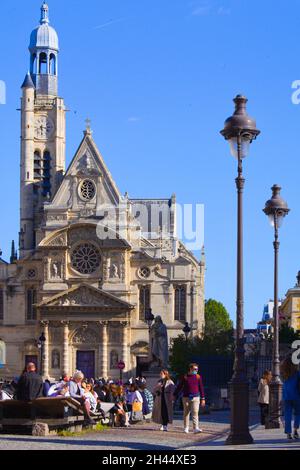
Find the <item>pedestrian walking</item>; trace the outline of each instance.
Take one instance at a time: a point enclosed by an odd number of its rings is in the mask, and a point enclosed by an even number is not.
[[[189,432],[189,427],[190,415],[192,416],[193,426],[194,433],[201,433],[202,431],[199,426],[199,410],[200,406],[205,408],[205,398],[203,382],[201,375],[199,375],[199,369],[197,364],[193,363],[189,365],[188,372],[179,382],[176,388],[174,396],[175,400],[178,400],[179,395],[183,395],[182,402],[183,400],[184,420],[184,432],[188,434]]]
[[[153,422],[162,425],[160,430],[167,432],[168,430],[168,425],[173,423],[173,406],[175,386],[173,381],[172,381],[168,370],[163,369],[160,374],[160,379],[154,390],[154,405],[153,409],[152,418]]]
[[[281,373],[283,381],[283,396],[284,404],[285,432],[289,441],[293,440],[293,438],[298,440],[299,436],[298,431],[300,423],[300,377],[299,366],[294,364],[291,357],[289,356],[282,361],[281,366]],[[294,416],[294,431],[292,436],[292,426],[293,414]]]
[[[269,413],[269,384],[271,383],[272,377],[272,372],[268,370],[266,370],[263,374],[258,386],[258,403],[260,408],[261,414],[261,424],[264,425],[266,424],[266,420]]]

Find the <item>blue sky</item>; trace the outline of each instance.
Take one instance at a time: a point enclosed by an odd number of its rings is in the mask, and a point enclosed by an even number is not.
[[[262,132],[244,163],[246,181],[245,198],[245,324],[252,328],[261,317],[264,303],[273,296],[273,260],[272,231],[262,210],[274,183],[282,184],[282,196],[288,201],[291,211],[281,230],[280,277],[280,296],[295,284],[295,277],[300,267],[299,243],[300,221],[299,188],[300,159],[299,150],[300,126],[300,106],[291,104],[292,82],[300,78],[299,55],[300,1],[242,0],[207,1],[195,0],[79,0],[67,1],[49,0],[51,24],[58,30],[61,50],[59,62],[59,89],[70,111],[67,116],[67,162],[71,159],[81,139],[86,117],[91,117],[94,137],[116,182],[122,192],[128,191],[131,197],[168,197],[175,191],[180,203],[205,203],[205,239],[207,262],[206,297],[213,297],[223,302],[233,318],[235,317],[236,199],[235,185],[236,163],[219,133],[225,120],[233,111],[232,97],[242,92],[249,98],[248,109]],[[0,207],[2,215],[0,244],[6,259],[9,255],[11,238],[17,239],[19,220],[19,153],[20,117],[18,111],[21,85],[29,64],[28,46],[30,33],[39,21],[41,0],[21,1],[1,2],[0,55],[0,77],[7,85],[7,105],[0,105]]]

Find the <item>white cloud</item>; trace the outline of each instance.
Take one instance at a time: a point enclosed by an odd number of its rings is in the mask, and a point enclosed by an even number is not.
[[[135,116],[130,117],[128,118],[128,122],[139,122],[140,120],[140,118]]]
[[[211,1],[202,1],[198,2],[194,2],[189,5],[193,8],[191,15],[192,13],[192,16],[197,16],[218,15],[223,16],[230,15],[231,11],[230,8],[224,7],[226,6],[220,5],[218,6],[215,2]]]
[[[124,18],[119,18],[114,20],[112,19],[106,22],[94,27],[93,29],[98,29],[96,30],[102,29],[114,24],[122,22],[126,19]]]

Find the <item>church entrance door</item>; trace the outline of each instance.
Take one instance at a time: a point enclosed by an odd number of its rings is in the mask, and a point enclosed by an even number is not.
[[[95,378],[95,351],[77,351],[77,357],[76,366],[77,370],[82,371],[85,377],[85,379],[88,379]]]

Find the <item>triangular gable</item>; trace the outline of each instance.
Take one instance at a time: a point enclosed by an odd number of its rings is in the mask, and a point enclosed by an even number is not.
[[[101,196],[102,204],[110,204],[115,206],[119,205],[120,201],[122,197],[105,163],[103,158],[92,137],[91,133],[86,132],[73,159],[69,166],[65,175],[51,203],[48,207],[50,210],[56,207],[68,207],[73,194],[73,183],[74,177],[100,179],[101,177],[102,192]]]
[[[82,307],[86,308],[93,307],[123,310],[131,310],[135,307],[130,303],[126,302],[111,294],[103,291],[87,284],[81,284],[81,285],[70,289],[42,302],[38,306],[39,308],[64,307]]]

